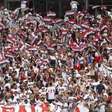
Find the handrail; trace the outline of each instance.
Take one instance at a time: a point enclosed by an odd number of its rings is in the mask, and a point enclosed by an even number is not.
[[[89,6],[97,6],[101,7],[102,5],[94,5],[90,4]],[[112,5],[103,5],[104,6],[112,6]]]

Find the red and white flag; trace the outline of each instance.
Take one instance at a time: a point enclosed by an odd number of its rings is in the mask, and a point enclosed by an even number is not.
[[[74,11],[70,10],[71,11],[66,11],[65,15],[67,16],[71,16],[74,15]]]
[[[62,22],[64,20],[60,19],[55,19],[55,23],[57,23],[57,24]]]
[[[79,104],[74,110],[74,112],[89,112],[89,109],[88,108],[81,104],[82,105]]]
[[[17,41],[16,40],[15,36],[11,35],[8,35],[7,40],[9,42],[13,44]]]
[[[45,17],[43,18],[44,22],[49,23],[47,22],[52,22],[52,19],[48,17]]]
[[[47,17],[55,17],[56,15],[56,13],[54,12],[49,11],[47,14]]]
[[[62,28],[61,31],[62,35],[66,35],[68,33],[68,29]]]
[[[2,106],[1,108],[1,112],[15,112],[15,111],[14,107],[8,106],[9,107],[5,106]]]
[[[43,103],[39,105],[34,106],[36,105],[29,105],[31,104],[25,105],[21,105],[23,104],[19,105],[16,104],[11,106],[7,105],[9,106],[3,105],[1,105],[0,108],[0,112],[49,112],[49,106],[45,103]]]
[[[34,45],[32,45],[28,47],[27,50],[30,51],[37,51],[37,47]]]
[[[0,53],[0,65],[3,64],[10,62],[4,57],[4,53]]]
[[[79,45],[75,42],[72,43],[72,41],[69,45],[72,50],[76,52],[77,51],[79,51]]]

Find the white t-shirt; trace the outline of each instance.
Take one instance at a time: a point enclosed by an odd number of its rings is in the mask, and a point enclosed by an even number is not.
[[[14,70],[17,72],[17,76],[16,76],[18,79],[19,75],[19,70],[21,69],[17,68]]]
[[[99,112],[105,112],[105,105],[101,105],[103,106],[100,106]]]
[[[78,107],[80,111],[81,112],[89,112],[89,109],[82,104],[79,104]]]
[[[26,5],[27,1],[22,1],[21,3],[21,7],[22,9],[26,8]]]
[[[53,100],[51,99],[55,99],[55,87],[51,86],[53,87],[48,87],[47,91],[48,95],[48,99]]]

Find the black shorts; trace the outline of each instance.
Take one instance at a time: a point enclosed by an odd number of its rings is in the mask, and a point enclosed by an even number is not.
[[[53,99],[47,99],[48,102],[51,103],[55,100]]]

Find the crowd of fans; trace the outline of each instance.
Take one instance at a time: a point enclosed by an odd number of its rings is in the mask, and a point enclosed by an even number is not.
[[[27,11],[21,13],[20,9],[13,11],[6,9],[0,9],[0,54],[1,58],[0,67],[0,104],[29,104],[37,106],[41,105],[44,101],[52,109],[51,112],[73,112],[77,105],[82,104],[91,112],[112,112],[112,51],[112,18],[106,13],[107,9],[102,9],[100,15],[93,15],[88,12],[80,11],[68,11],[65,15],[64,19],[56,18],[55,13],[49,12],[46,17],[42,17],[41,15]]]

